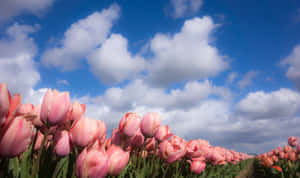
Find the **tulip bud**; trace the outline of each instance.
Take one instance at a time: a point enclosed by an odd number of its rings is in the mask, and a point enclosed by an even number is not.
[[[103,137],[104,131],[100,129],[102,128],[100,127],[104,128],[99,121],[93,119],[89,119],[89,118],[83,116],[82,118],[73,123],[72,127],[70,131],[71,142],[80,147],[84,147],[91,143],[93,143],[96,139],[101,138]]]
[[[74,120],[78,120],[84,115],[85,111],[85,105],[83,104],[79,104],[78,102],[74,102],[72,105],[72,113],[71,120],[76,121]]]
[[[108,155],[109,159],[109,171],[108,171],[110,175],[114,175],[115,176],[119,175],[126,166],[129,160],[129,152],[127,152],[123,151],[120,147],[113,145],[107,150],[106,154]]]
[[[299,141],[299,139],[297,137],[293,136],[292,136],[288,138],[288,144],[292,147],[296,147],[298,145]]]
[[[85,148],[80,154],[77,159],[76,162],[76,173],[77,177],[82,178],[104,178],[107,176],[109,165],[109,160],[107,155],[101,151],[100,151],[96,149],[92,149],[88,150]]]
[[[33,104],[29,103],[25,103],[27,104],[21,104],[19,108],[17,109],[16,114],[17,115],[33,114],[32,113],[34,108]]]
[[[156,130],[154,134],[154,136],[157,140],[161,142],[162,141],[166,139],[167,139],[173,135],[169,129],[169,127],[167,126],[160,125]]]
[[[53,92],[50,88],[46,93],[43,99],[43,100],[41,107],[41,111],[40,116],[42,121],[45,123],[52,125],[58,125],[64,123],[67,117],[69,111],[70,101],[69,92],[63,92],[61,93],[54,89],[54,91]]]
[[[65,156],[69,154],[71,150],[70,140],[68,131],[64,130],[62,130],[57,132],[54,138],[54,142],[53,147],[55,153],[59,156]]]
[[[137,113],[129,112],[130,113],[126,113],[124,117],[121,120],[119,124],[119,131],[124,135],[130,137],[134,136],[139,128],[140,128],[140,124],[141,118]]]
[[[0,125],[4,122],[5,116],[8,114],[10,106],[10,95],[6,84],[1,84],[0,82]]]
[[[161,120],[161,116],[157,113],[154,113],[150,112],[146,114],[145,114],[141,122],[141,130],[144,135],[150,137],[152,137],[155,131],[160,125]]]
[[[22,153],[27,150],[32,141],[33,136],[34,132],[34,128],[31,122],[27,121],[21,116],[14,118],[7,126],[5,131],[4,132],[2,137],[0,137],[0,156],[7,157],[13,157],[18,155]]]
[[[33,110],[33,115],[37,116],[35,117],[34,117],[33,121],[32,121],[35,126],[39,128],[43,126],[43,124],[40,117],[41,105],[39,104],[35,106]]]
[[[202,173],[206,166],[206,163],[203,161],[189,161],[189,162],[191,166],[190,168],[191,172],[192,172],[199,175],[200,174]]]

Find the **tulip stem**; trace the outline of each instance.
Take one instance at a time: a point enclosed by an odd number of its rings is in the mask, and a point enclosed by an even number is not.
[[[167,164],[167,167],[164,173],[164,174],[163,178],[165,178],[169,167],[170,165],[171,164]]]
[[[38,173],[40,162],[41,155],[46,141],[48,136],[49,131],[48,127],[45,132],[45,134],[40,148],[38,154],[37,160],[34,166],[33,175],[32,173],[32,178],[35,178],[37,173]]]
[[[63,160],[59,158],[58,163],[57,161],[56,165],[52,178],[56,178],[57,176],[58,171],[60,166],[60,162]]]
[[[75,178],[76,177],[75,172],[76,174],[76,161],[78,154],[78,150],[76,146],[74,146],[75,160],[74,158],[75,163],[73,164],[73,168],[72,172],[73,170],[72,174],[72,178]]]

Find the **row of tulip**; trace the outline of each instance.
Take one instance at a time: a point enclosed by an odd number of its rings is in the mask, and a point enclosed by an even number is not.
[[[68,162],[77,161],[72,169],[72,177],[75,177],[75,173],[79,177],[105,177],[108,175],[115,176],[120,175],[129,161],[136,165],[141,165],[142,160],[150,159],[151,167],[155,171],[155,162],[162,159],[167,165],[178,164],[181,162],[190,164],[189,168],[192,173],[201,174],[207,165],[211,165],[215,166],[228,164],[233,165],[240,161],[252,158],[249,155],[219,147],[213,147],[208,141],[200,139],[187,141],[173,134],[167,125],[161,125],[161,116],[157,113],[150,112],[145,114],[142,118],[137,113],[131,112],[126,113],[120,121],[118,129],[114,129],[111,137],[107,139],[106,130],[106,125],[103,121],[91,119],[85,116],[85,105],[75,102],[71,103],[68,92],[61,92],[49,89],[46,93],[41,104],[35,106],[31,103],[21,104],[21,94],[15,94],[11,96],[6,84],[0,84],[0,168],[7,168],[2,170],[10,170],[9,165],[13,164],[15,168],[26,156],[26,160],[31,162],[33,166],[26,169],[28,175],[35,177],[41,174],[40,166],[45,161],[56,160],[56,167],[53,173],[54,178],[57,174],[62,164],[67,158],[71,160]],[[17,174],[23,169],[12,169]],[[8,171],[0,171],[0,177],[6,173]]]
[[[260,165],[256,165],[260,168],[260,171],[256,171],[260,174],[270,177],[295,177],[300,178],[300,147],[299,140],[296,136],[292,136],[288,138],[288,145],[284,145],[283,148],[279,146],[275,149],[273,149],[267,153],[263,153],[257,156],[258,164]]]

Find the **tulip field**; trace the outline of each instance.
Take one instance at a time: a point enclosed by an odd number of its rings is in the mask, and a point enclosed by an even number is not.
[[[11,95],[5,83],[0,85],[0,178],[66,178],[88,178],[116,177],[131,178],[157,177],[162,178],[200,177],[205,178],[226,178],[262,177],[273,178],[300,178],[300,148],[299,139],[294,136],[289,137],[285,146],[275,148],[266,153],[254,156],[217,146],[213,146],[206,140],[201,139],[187,140],[173,134],[171,130],[167,125],[161,125],[162,118],[159,113],[149,112],[141,117],[138,113],[130,112],[124,114],[119,123],[118,128],[114,129],[111,136],[107,136],[105,122],[89,118],[85,114],[85,105],[75,102],[71,103],[69,93],[49,89],[46,93],[41,104],[22,103],[20,94]]]

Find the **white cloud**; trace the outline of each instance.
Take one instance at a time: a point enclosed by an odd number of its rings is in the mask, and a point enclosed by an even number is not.
[[[204,78],[215,76],[228,67],[228,63],[224,59],[219,53],[217,49],[211,45],[211,34],[217,25],[213,23],[212,19],[209,17],[204,17],[202,18],[196,18],[185,21],[185,22],[180,32],[172,36],[163,34],[157,34],[151,41],[150,47],[154,54],[154,59],[148,67],[148,75],[146,79],[148,81],[152,84],[159,86],[165,86],[171,83],[192,80],[206,79]]]
[[[229,83],[233,83],[236,78],[237,78],[238,74],[235,72],[231,72],[227,77],[226,82]]]
[[[252,85],[252,81],[258,74],[258,72],[256,71],[250,70],[252,71],[250,71],[247,73],[245,75],[239,82],[238,80],[238,85],[240,89],[242,89],[246,87],[247,86],[248,86]]]
[[[127,51],[128,45],[128,40],[121,35],[117,34],[113,34],[105,41],[104,41],[100,48],[96,49],[93,53],[89,55],[88,60],[91,70],[94,74],[96,76],[104,83],[109,84],[115,84],[124,81],[124,80],[134,78],[139,72],[145,68],[146,63],[142,57],[138,56],[133,56]]]
[[[45,10],[51,6],[54,2],[56,0],[1,0],[0,3],[0,23],[3,22],[4,22],[14,17],[24,13],[33,14],[38,16],[45,12]]]
[[[173,16],[176,18],[180,18],[185,16],[188,15],[193,14],[197,12],[198,12],[201,7],[203,3],[203,0],[172,0],[170,1],[173,8],[174,12]]]
[[[33,38],[30,37],[30,34],[34,33],[39,27],[38,25],[34,26],[22,25],[15,23],[6,30],[6,36],[2,39],[0,39],[0,83],[7,83],[9,90],[14,93],[20,93],[24,95],[28,95],[31,90],[33,86],[35,86],[40,79],[40,75],[37,68],[34,58],[37,53],[37,47],[34,42]]]
[[[100,12],[96,12],[83,19],[82,19],[71,25],[71,27],[64,33],[64,37],[61,41],[61,47],[51,48],[45,51],[42,57],[42,63],[47,66],[61,67],[63,71],[64,70],[72,70],[78,68],[81,60],[86,57],[89,53],[104,41],[107,37],[114,22],[119,16],[120,7],[116,4],[112,4],[108,9],[103,10]]]
[[[294,117],[300,108],[300,94],[296,92],[289,89],[282,88],[282,89],[268,93],[261,91],[249,93],[246,98],[240,101],[237,105],[237,113],[241,115],[245,118],[252,119],[274,119],[278,118],[281,119],[283,118],[288,119]]]
[[[288,66],[288,70],[286,74],[286,77],[294,82],[297,89],[300,89],[300,54],[300,45],[297,45],[293,50],[291,54],[287,57],[281,61],[282,66],[283,65],[287,65]]]
[[[57,80],[56,83],[59,84],[65,85],[69,85],[69,82],[66,80]]]

